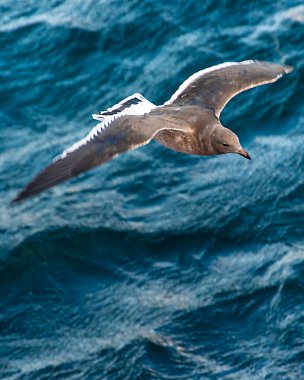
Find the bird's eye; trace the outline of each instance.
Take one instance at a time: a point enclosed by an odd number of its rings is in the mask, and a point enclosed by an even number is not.
[[[222,143],[222,145],[228,147],[229,145],[230,144],[224,143]]]

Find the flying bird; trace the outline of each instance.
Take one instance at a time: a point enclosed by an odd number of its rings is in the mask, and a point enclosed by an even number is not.
[[[171,97],[167,102],[159,106],[155,105],[138,93],[133,94],[105,111],[91,115],[99,122],[84,138],[67,149],[61,154],[54,158],[53,162],[38,174],[16,197],[12,202],[18,202],[41,192],[108,161],[129,150],[136,149],[147,144],[153,139],[170,149],[180,152],[195,155],[214,155],[230,153],[236,153],[246,158],[251,159],[249,154],[243,149],[236,134],[222,125],[220,121],[221,112],[230,99],[241,92],[260,85],[274,82],[284,75],[292,71],[291,66],[277,64],[259,61],[248,60],[240,62],[228,62],[210,67],[197,72],[188,78]]]

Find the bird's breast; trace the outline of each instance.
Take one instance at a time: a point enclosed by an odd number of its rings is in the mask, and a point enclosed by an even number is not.
[[[185,132],[170,130],[164,130],[159,132],[158,132],[154,138],[156,141],[170,149],[180,152],[189,154],[193,154],[195,155],[200,154],[198,142],[196,134],[189,132]]]

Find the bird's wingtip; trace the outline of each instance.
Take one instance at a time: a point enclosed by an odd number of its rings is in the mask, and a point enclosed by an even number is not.
[[[287,74],[293,71],[294,69],[295,68],[291,65],[283,65],[283,67],[285,74]]]
[[[18,196],[16,197],[11,200],[10,199],[9,206],[13,206],[12,207],[18,204],[18,203],[22,200],[18,198]]]
[[[24,197],[23,198],[22,192],[20,192],[10,201],[10,205],[13,206],[17,205],[16,204],[21,202],[22,201]]]

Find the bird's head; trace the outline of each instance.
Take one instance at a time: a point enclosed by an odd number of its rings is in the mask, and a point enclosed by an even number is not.
[[[213,148],[216,153],[217,154],[236,153],[241,155],[247,159],[251,159],[250,155],[243,149],[237,136],[237,135],[230,130],[222,126],[218,126],[213,129],[212,138],[212,142]]]

